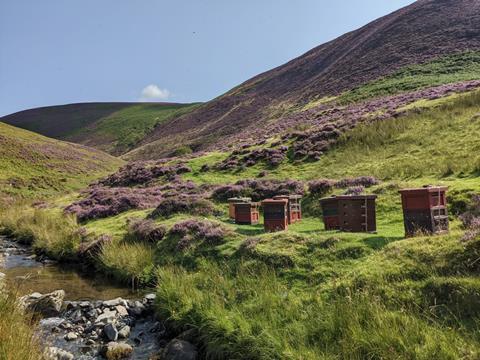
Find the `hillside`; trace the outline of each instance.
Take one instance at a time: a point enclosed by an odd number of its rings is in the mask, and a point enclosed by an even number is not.
[[[157,283],[157,312],[174,334],[187,333],[205,358],[218,359],[451,359],[477,359],[479,355],[480,284],[479,280],[480,230],[466,237],[461,217],[480,192],[480,150],[476,135],[480,132],[480,90],[472,90],[467,93],[417,103],[415,110],[390,120],[362,124],[345,132],[331,148],[317,161],[298,161],[290,155],[274,167],[266,157],[244,167],[224,168],[217,166],[232,158],[229,152],[209,152],[197,157],[132,163],[100,181],[76,197],[68,207],[63,201],[35,213],[16,209],[0,214],[0,223],[15,234],[33,236],[35,247],[57,258],[81,259],[77,229],[65,239],[45,230],[36,218],[47,218],[49,227],[66,232],[64,211],[76,215],[87,234],[82,241],[92,241],[106,234],[110,240],[94,260],[96,269],[126,284],[147,285]],[[432,236],[419,233],[411,238],[404,238],[403,218],[398,189],[439,183],[449,187],[450,234]],[[290,226],[289,230],[272,234],[264,233],[261,216],[259,225],[237,225],[228,219],[226,197],[247,195],[259,200],[280,193],[303,193],[303,221]],[[343,193],[358,189],[377,195],[377,233],[325,232],[318,200],[327,195]],[[249,154],[271,149],[270,143],[237,150]]]
[[[185,113],[196,107],[196,104],[150,103],[80,103],[74,104],[37,108],[19,112],[0,118],[1,122],[32,131],[53,138],[70,141],[89,146],[108,152],[115,155],[119,155],[131,149],[151,131],[156,125]]]
[[[257,141],[286,130],[276,128],[285,123],[309,124],[312,120],[319,120],[327,110],[355,101],[377,98],[454,82],[479,79],[479,55],[476,51],[480,50],[480,4],[474,0],[420,0],[413,4],[320,46],[280,67],[254,77],[223,95],[201,106],[194,111],[173,121],[159,126],[141,142],[145,147],[132,153],[132,158],[166,155],[179,143],[188,144],[195,150],[224,147],[228,144]],[[358,91],[366,86],[373,91],[364,92],[359,97]]]
[[[107,174],[120,166],[122,161],[100,151],[83,146],[52,139],[18,128],[6,124],[0,123],[0,200],[11,197],[37,198],[58,193],[62,191],[77,189],[81,188],[97,177]]]

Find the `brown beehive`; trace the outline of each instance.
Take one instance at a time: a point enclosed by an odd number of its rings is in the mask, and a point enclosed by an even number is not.
[[[322,211],[323,221],[325,226],[325,230],[340,230],[339,221],[338,199],[335,197],[329,197],[320,200]]]
[[[292,224],[296,222],[301,221],[302,217],[301,204],[301,200],[302,196],[298,195],[278,195],[280,196],[276,196],[272,199],[277,200],[288,200],[287,209],[288,215],[287,213],[288,223]]]
[[[258,224],[259,220],[259,204],[255,202],[250,202],[246,203],[234,203],[235,211],[235,224],[245,225]]]
[[[288,200],[282,199],[267,199],[262,201],[262,205],[264,213],[264,227],[265,231],[270,232],[280,231],[288,229],[288,211],[287,207],[288,203]]]
[[[233,220],[235,220],[235,208],[234,204],[237,203],[246,203],[251,202],[251,198],[243,197],[245,198],[229,198],[227,201],[229,205],[229,218]]]
[[[337,229],[342,231],[351,232],[376,232],[376,195],[340,195],[322,199],[321,201],[324,220],[326,230],[333,230]]]
[[[448,232],[449,226],[446,195],[448,187],[438,186],[426,186],[422,188],[403,189],[399,191],[401,195],[404,220],[404,224],[406,236],[412,236],[418,233],[426,233],[435,234]]]

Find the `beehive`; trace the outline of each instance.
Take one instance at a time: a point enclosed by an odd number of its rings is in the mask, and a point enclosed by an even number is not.
[[[337,229],[342,231],[351,232],[376,232],[376,195],[341,195],[322,199],[321,202],[325,226],[325,230],[333,230]]]
[[[270,232],[280,231],[288,229],[288,211],[287,207],[288,203],[288,200],[282,199],[269,199],[262,201],[262,205],[264,213],[264,227],[265,231]]]
[[[320,200],[322,211],[323,219],[325,227],[325,230],[339,230],[340,228],[339,224],[338,207],[338,199],[335,197],[329,197]]]
[[[235,220],[235,208],[234,204],[237,203],[246,203],[251,202],[251,199],[249,198],[243,197],[245,198],[230,198],[227,200],[229,204],[229,218],[233,220]]]
[[[259,220],[259,203],[247,202],[249,203],[234,203],[235,213],[235,224],[245,225],[258,224]]]
[[[405,232],[406,236],[412,236],[418,233],[424,233],[435,234],[448,232],[449,226],[446,195],[448,187],[438,186],[426,186],[421,188],[404,189],[400,191],[402,202]]]
[[[286,200],[288,201],[287,208],[287,214],[288,224],[292,224],[296,222],[301,221],[302,217],[301,204],[301,200],[302,196],[298,195],[278,195],[280,196],[276,196],[272,199],[277,200]]]

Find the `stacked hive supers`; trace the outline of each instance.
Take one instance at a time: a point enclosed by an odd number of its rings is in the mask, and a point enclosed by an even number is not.
[[[322,211],[326,230],[340,230],[350,232],[376,232],[376,195],[343,195],[341,196],[334,196],[329,198],[325,198],[321,200]]]
[[[400,190],[402,201],[404,219],[404,223],[406,236],[412,236],[418,233],[429,233],[431,234],[448,232],[449,225],[447,208],[446,195],[448,188],[439,186],[435,187],[431,186],[426,186],[422,188],[406,189]]]
[[[296,222],[301,221],[302,217],[301,205],[300,201],[302,197],[303,196],[297,195],[281,195],[273,197],[274,200],[286,200],[288,201],[287,208],[287,214],[288,224],[292,224]]]
[[[288,200],[284,199],[267,199],[262,201],[262,205],[264,213],[264,227],[265,231],[270,232],[279,231],[288,229]]]
[[[238,203],[246,203],[251,202],[251,198],[243,197],[245,198],[230,198],[227,200],[229,205],[229,218],[233,220],[236,218],[235,213],[235,204]]]
[[[257,224],[259,221],[259,209],[258,211],[259,203],[248,202],[246,203],[234,203],[235,213],[235,224],[246,225]]]

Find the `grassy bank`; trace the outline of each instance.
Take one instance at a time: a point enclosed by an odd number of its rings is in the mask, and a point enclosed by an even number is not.
[[[0,359],[5,360],[38,360],[43,358],[40,345],[34,337],[31,324],[31,319],[23,314],[18,308],[16,302],[16,297],[9,293],[4,292],[0,292]]]

